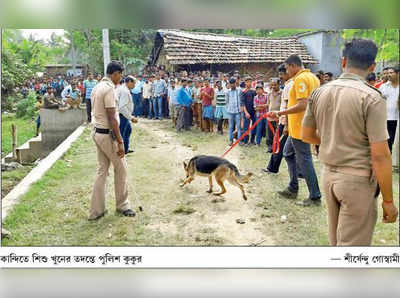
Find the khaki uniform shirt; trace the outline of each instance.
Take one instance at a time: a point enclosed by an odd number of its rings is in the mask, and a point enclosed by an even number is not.
[[[371,86],[361,77],[357,75],[349,73],[344,73],[336,80],[323,85],[312,93],[309,99],[305,115],[303,121],[303,126],[316,128],[319,132],[321,140],[319,158],[325,164],[340,167],[350,167],[359,169],[372,170],[370,148],[370,143],[382,142],[388,140],[388,135],[386,127],[386,102],[378,90]]]
[[[116,108],[116,117],[119,122],[117,103],[117,99],[115,91],[115,85],[109,78],[105,77],[93,88],[91,95],[92,114],[94,119],[94,125],[96,128],[111,129],[110,123],[109,123],[107,115],[106,108]]]

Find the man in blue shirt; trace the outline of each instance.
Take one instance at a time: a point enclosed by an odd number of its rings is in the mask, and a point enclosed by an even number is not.
[[[137,82],[136,86],[132,89],[132,96],[134,105],[134,109],[133,114],[135,117],[141,116],[143,115],[142,96],[142,92],[144,81],[143,83],[142,77],[143,76],[139,75],[137,77]]]
[[[187,88],[187,81],[186,79],[182,79],[181,84],[182,86],[178,91],[176,96],[176,100],[178,105],[178,113],[177,118],[178,118],[176,127],[178,132],[180,132],[183,127],[186,130],[190,130],[190,126],[191,122],[190,115],[191,106],[193,102],[193,100]]]
[[[91,123],[91,94],[93,89],[97,83],[97,80],[95,80],[93,74],[91,73],[88,74],[88,79],[83,82],[84,87],[85,91],[85,99],[87,114],[87,122],[90,123]]]
[[[162,79],[161,78],[159,74],[156,74],[156,79],[153,83],[155,107],[154,111],[157,119],[158,119],[162,120],[163,108],[163,98],[164,96],[167,92],[167,87],[166,82]]]
[[[240,125],[241,121],[241,112],[243,108],[241,107],[240,92],[236,87],[236,78],[231,78],[229,82],[231,87],[226,94],[226,109],[228,114],[229,120],[229,145],[233,145],[233,133],[236,126],[237,133],[237,139],[239,139],[241,135],[241,129]]]

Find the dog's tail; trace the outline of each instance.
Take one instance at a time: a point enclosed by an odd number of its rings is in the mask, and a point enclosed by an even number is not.
[[[249,182],[249,178],[254,174],[250,172],[245,175],[241,175],[237,176],[238,180],[242,183],[247,183]]]
[[[249,182],[249,178],[254,174],[250,172],[249,173],[245,175],[241,175],[238,170],[236,166],[232,165],[232,169],[235,173],[236,178],[240,181],[239,182],[243,183],[247,183]]]

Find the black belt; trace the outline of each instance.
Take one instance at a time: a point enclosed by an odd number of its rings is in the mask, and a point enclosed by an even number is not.
[[[104,134],[109,134],[110,130],[110,129],[95,128],[95,132],[97,133]]]

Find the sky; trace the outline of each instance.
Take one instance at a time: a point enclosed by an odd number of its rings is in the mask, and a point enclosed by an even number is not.
[[[47,40],[50,39],[51,34],[54,32],[58,35],[63,35],[64,31],[64,29],[21,29],[22,33],[25,38],[28,38],[30,34],[33,34],[36,39],[43,39]]]

